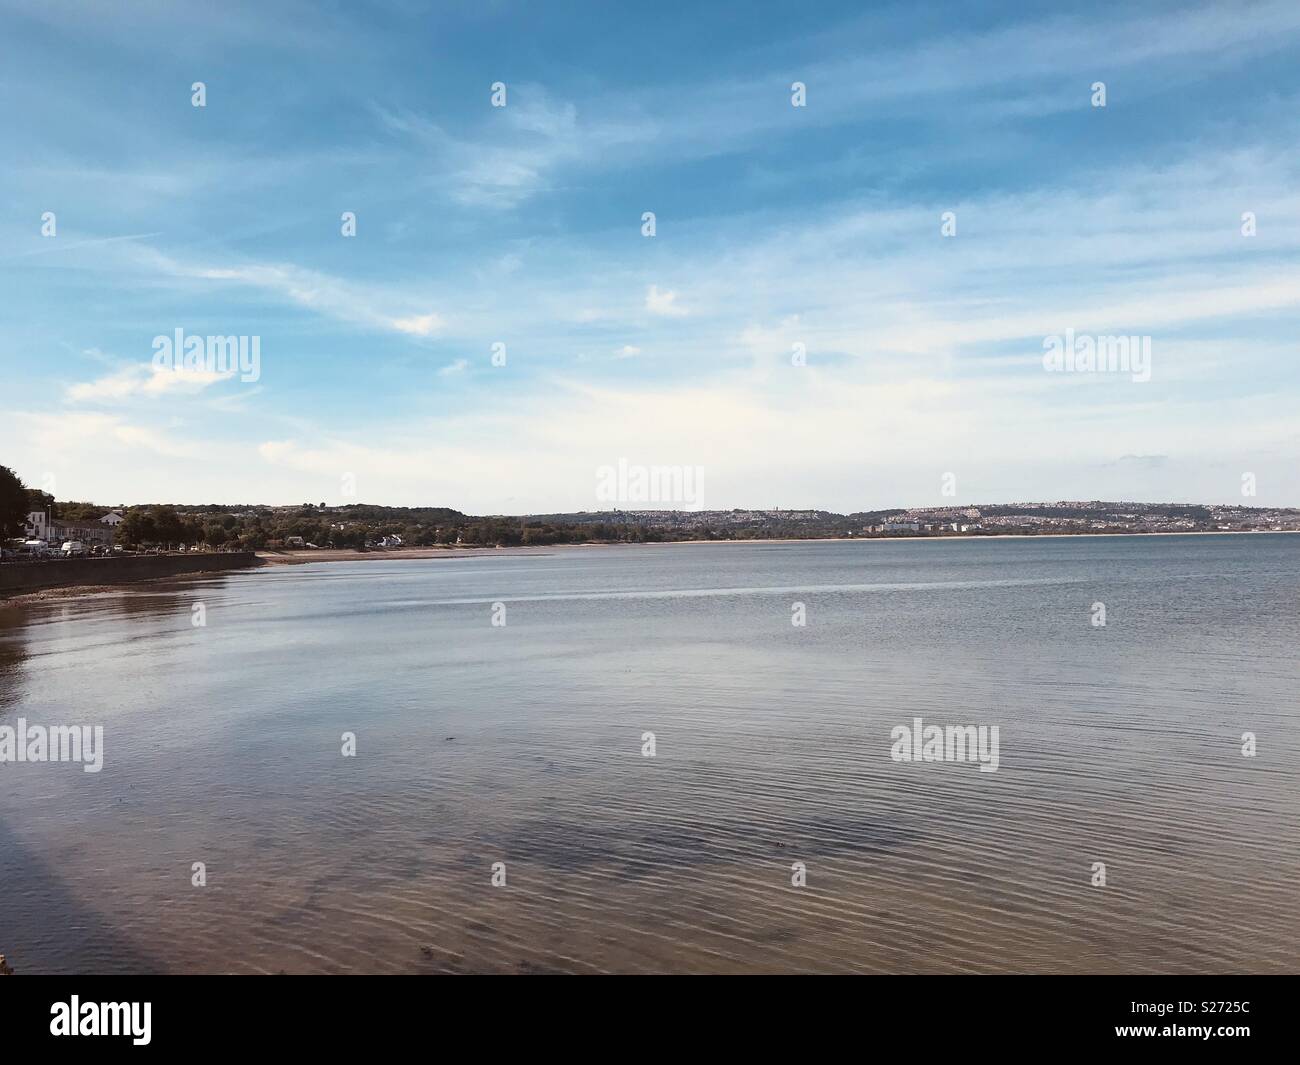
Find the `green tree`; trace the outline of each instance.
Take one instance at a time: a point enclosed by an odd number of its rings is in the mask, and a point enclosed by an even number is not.
[[[151,516],[155,531],[155,542],[165,545],[170,545],[183,539],[185,530],[182,521],[173,507],[169,506],[158,506],[151,509]]]
[[[141,508],[133,508],[124,515],[124,520],[117,526],[116,535],[117,541],[126,546],[134,546],[156,542],[158,538],[156,527],[151,514]]]
[[[0,535],[7,537],[20,535],[23,531],[29,509],[28,491],[14,472],[7,467],[0,466]]]
[[[201,524],[194,517],[186,517],[178,522],[179,529],[177,539],[188,546],[195,546],[203,537],[203,530]]]
[[[75,521],[96,521],[107,513],[106,509],[93,503],[79,502],[63,502],[56,505],[56,516],[62,520]]]
[[[29,512],[50,510],[56,516],[54,496],[36,489],[26,489],[28,498],[27,511]]]
[[[202,540],[212,547],[218,547],[224,544],[230,536],[226,527],[221,523],[209,521],[203,524],[202,535]]]

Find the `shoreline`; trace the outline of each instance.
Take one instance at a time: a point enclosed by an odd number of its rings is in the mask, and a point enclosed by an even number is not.
[[[263,566],[274,566],[347,561],[408,560],[478,557],[486,554],[519,556],[551,553],[564,550],[599,549],[618,547],[661,548],[712,545],[889,542],[1052,539],[1189,536],[1300,535],[1300,530],[1196,530],[1161,533],[1116,532],[955,534],[947,535],[905,534],[885,536],[724,539],[691,539],[664,541],[602,543],[596,542],[500,547],[420,547],[370,550],[334,549],[259,551],[255,553]]]

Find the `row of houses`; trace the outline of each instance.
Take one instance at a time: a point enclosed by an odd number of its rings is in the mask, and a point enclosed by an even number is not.
[[[882,523],[863,527],[863,532],[879,534],[931,532],[959,532],[964,533],[981,530],[984,526],[980,523],[896,521],[887,521]]]
[[[115,527],[123,521],[123,516],[115,510],[95,521],[76,521],[53,518],[50,509],[28,512],[25,529],[26,538],[61,544],[66,541],[80,541],[90,546],[111,546],[114,539]]]

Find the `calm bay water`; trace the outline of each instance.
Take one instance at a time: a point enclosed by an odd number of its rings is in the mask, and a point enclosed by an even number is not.
[[[0,764],[0,949],[19,972],[148,971],[1297,972],[1300,963],[1300,536],[1263,535],[697,545],[571,549],[454,559],[312,564],[146,586],[85,598],[0,606],[0,724],[103,724],[105,753],[100,774],[67,764]],[[920,716],[928,724],[999,725],[999,770],[891,761],[890,729]],[[191,887],[192,862],[206,863],[207,887]],[[341,757],[341,735],[357,734],[357,757]],[[1258,756],[1242,757],[1244,731],[1258,736]],[[791,886],[792,863],[806,863],[807,886]],[[1106,603],[1107,626],[1091,625],[1092,603]],[[1092,863],[1105,862],[1107,886],[1092,886]],[[807,626],[791,626],[793,603],[806,604]],[[196,601],[207,605],[206,628],[190,623]],[[506,886],[491,886],[494,862],[506,864]],[[493,602],[506,603],[506,625],[492,626]],[[642,757],[645,731],[655,733],[656,757]]]

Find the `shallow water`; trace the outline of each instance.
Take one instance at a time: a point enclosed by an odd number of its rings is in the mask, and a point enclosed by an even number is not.
[[[156,971],[1293,972],[1300,968],[1300,596],[1300,536],[1266,535],[692,545],[567,549],[536,555],[316,564],[160,583],[79,599],[0,606],[0,723],[103,725],[104,767],[96,774],[70,764],[0,763],[0,951],[19,972]],[[917,717],[929,724],[999,726],[999,767],[892,761],[890,730]],[[341,756],[342,733],[356,733],[357,757]],[[192,863],[206,863],[207,886],[191,886]],[[1244,731],[1256,733],[1258,756],[1242,756]],[[807,886],[791,886],[794,862],[806,864]],[[1091,625],[1093,603],[1105,602],[1107,626]],[[805,603],[807,626],[791,625],[793,603]],[[1092,885],[1094,862],[1106,863],[1106,886]],[[194,603],[206,605],[206,627],[192,625]],[[643,733],[654,732],[655,757],[643,757]],[[506,885],[491,885],[495,862],[505,863]]]

